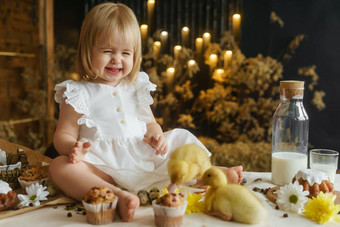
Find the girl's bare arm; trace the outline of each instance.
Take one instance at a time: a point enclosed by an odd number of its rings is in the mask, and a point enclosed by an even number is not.
[[[72,148],[74,147],[76,142],[78,141],[79,131],[79,126],[77,122],[81,115],[76,112],[75,111],[71,105],[67,104],[63,101],[60,106],[60,112],[55,134],[54,135],[54,145],[59,154],[64,155],[68,155],[72,152]]]
[[[149,107],[150,112],[151,120],[147,125],[147,131],[145,135],[144,136],[144,141],[149,144],[156,149],[156,155],[160,154],[162,155],[168,152],[168,145],[164,135],[163,132],[162,128],[160,126],[156,121],[152,112],[151,108]]]

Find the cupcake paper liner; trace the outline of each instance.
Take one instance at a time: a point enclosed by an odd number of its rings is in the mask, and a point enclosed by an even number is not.
[[[20,179],[20,178],[19,176],[18,180],[22,188],[24,189],[32,184],[39,183],[40,185],[47,186],[48,184],[48,180],[49,180],[48,176],[47,178],[40,179],[42,180],[30,181],[25,181]]]
[[[155,223],[157,227],[177,227],[182,226],[183,220],[183,216],[185,215],[185,211],[187,206],[187,201],[184,201],[184,204],[180,206],[176,207],[172,207],[164,206],[156,204],[156,200],[155,199],[152,203],[154,214],[155,219]]]
[[[107,203],[92,204],[82,201],[83,204],[87,214],[87,220],[89,223],[97,225],[106,224],[113,222],[115,216],[115,212],[118,200],[118,196],[113,202]]]

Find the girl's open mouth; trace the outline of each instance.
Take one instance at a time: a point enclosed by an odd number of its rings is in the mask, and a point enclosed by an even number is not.
[[[117,74],[121,72],[122,70],[122,68],[110,67],[105,67],[105,70],[111,74]]]

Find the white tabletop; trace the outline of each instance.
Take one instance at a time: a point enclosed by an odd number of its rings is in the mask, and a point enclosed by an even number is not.
[[[66,217],[69,211],[65,210],[65,205],[61,205],[56,208],[52,207],[46,207],[26,213],[0,220],[0,226],[12,226],[19,227],[23,226],[62,227],[92,226],[94,225],[87,224],[85,216],[72,211],[72,217]],[[307,227],[316,226],[320,227],[320,225],[306,218],[302,215],[295,214],[274,209],[274,204],[267,200],[263,194],[257,192],[253,192],[263,201],[264,206],[268,208],[270,214],[267,220],[260,224],[252,226],[281,227],[292,226]],[[212,226],[251,226],[234,222],[227,222],[201,213],[195,214],[185,215],[183,221],[183,226],[207,227]],[[141,207],[137,210],[133,222],[126,223],[122,222],[117,216],[116,220],[109,226],[155,226],[152,207],[148,206],[149,207]],[[274,187],[271,178],[271,173],[249,172],[245,172],[244,174],[247,180],[246,186],[251,190],[255,187],[264,188]],[[336,174],[335,190],[340,191],[340,174]],[[332,220],[322,225],[323,226],[340,226],[340,225]],[[283,213],[288,213],[288,218],[283,218]],[[258,178],[262,178],[262,181],[255,182],[253,181]]]

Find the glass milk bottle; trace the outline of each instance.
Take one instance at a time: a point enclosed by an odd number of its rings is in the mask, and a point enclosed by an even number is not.
[[[303,103],[304,81],[280,81],[280,103],[275,112],[273,117],[272,138],[272,181],[278,185],[284,185],[290,183],[297,172],[301,169],[307,169],[308,151],[308,141],[309,121],[308,116],[304,108]]]

